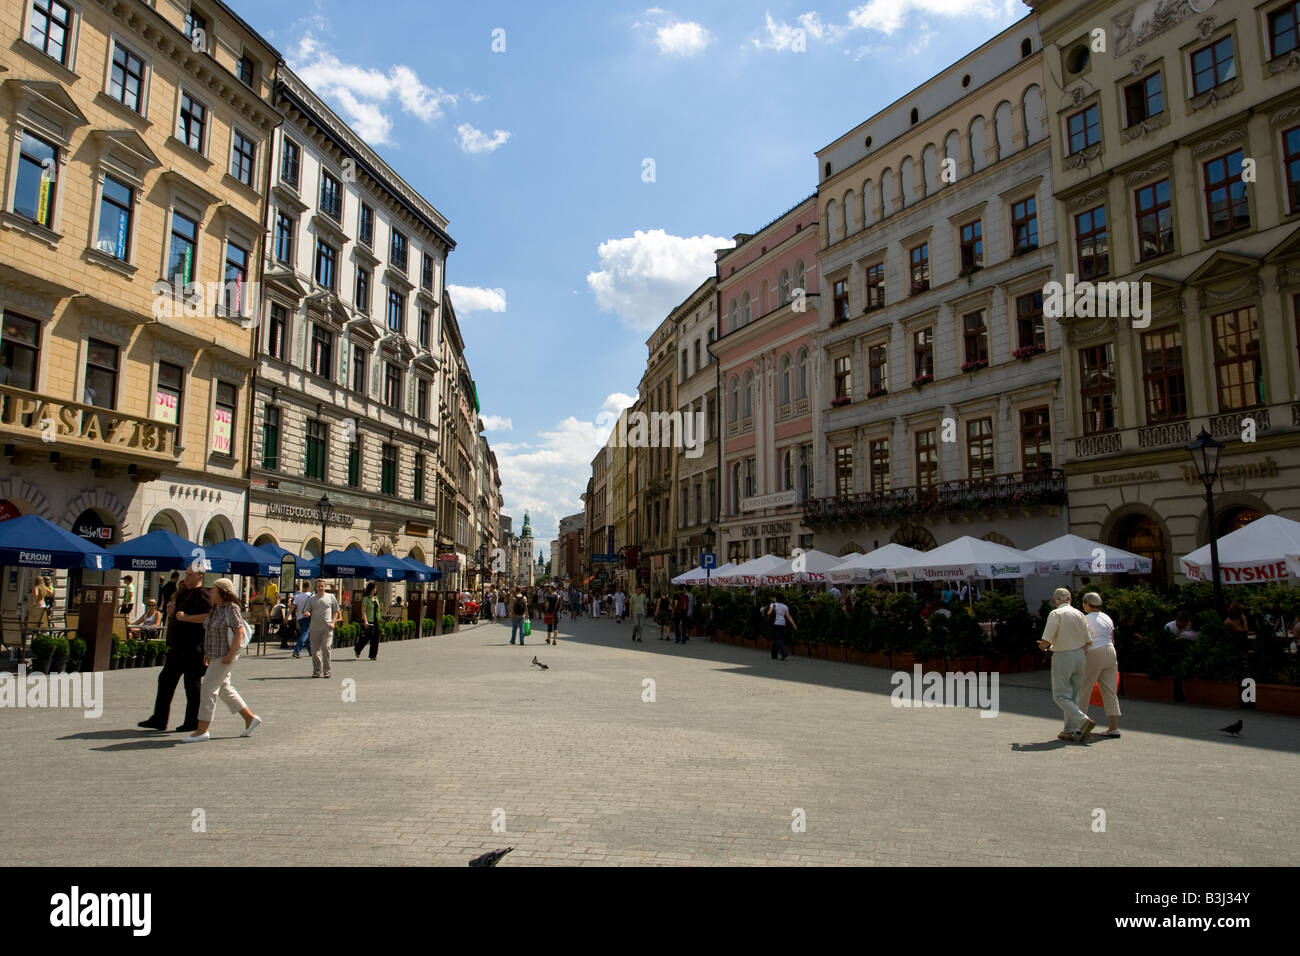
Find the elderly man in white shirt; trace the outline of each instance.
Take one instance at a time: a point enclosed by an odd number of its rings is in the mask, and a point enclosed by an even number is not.
[[[1065,723],[1058,739],[1071,739],[1084,745],[1095,724],[1079,706],[1078,701],[1083,688],[1086,666],[1085,648],[1093,643],[1085,616],[1071,605],[1071,592],[1066,588],[1057,588],[1053,596],[1055,609],[1049,613],[1042,637],[1038,642],[1039,648],[1053,651],[1051,670],[1052,692],[1055,701],[1064,713]]]
[[[1117,658],[1113,640],[1115,626],[1113,620],[1101,610],[1102,598],[1095,592],[1088,592],[1082,599],[1086,620],[1092,641],[1086,652],[1086,663],[1083,687],[1077,704],[1086,712],[1094,683],[1099,685],[1104,708],[1109,724],[1108,731],[1101,736],[1119,737],[1118,718],[1122,715],[1117,694],[1118,678]]]

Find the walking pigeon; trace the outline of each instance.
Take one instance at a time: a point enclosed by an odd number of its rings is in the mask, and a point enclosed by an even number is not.
[[[1221,731],[1229,734],[1235,737],[1240,735],[1243,728],[1243,720],[1238,720],[1237,722],[1221,729]]]
[[[532,665],[536,666],[544,670],[550,668],[545,664],[539,661],[535,655],[532,661]]]
[[[491,851],[473,859],[468,864],[469,867],[495,867],[504,856],[513,850],[513,846],[507,848]]]

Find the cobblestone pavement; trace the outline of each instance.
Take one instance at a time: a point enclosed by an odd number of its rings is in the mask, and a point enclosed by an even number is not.
[[[515,846],[502,864],[1295,864],[1300,861],[1294,795],[1300,788],[1300,719],[1125,701],[1124,736],[1083,747],[1054,740],[1061,722],[1041,675],[1008,674],[1001,684],[1001,713],[985,720],[973,709],[894,708],[888,671],[802,658],[773,663],[766,654],[694,639],[681,647],[649,633],[644,644],[629,643],[631,624],[565,620],[559,647],[547,647],[536,631],[525,648],[509,646],[507,627],[483,622],[446,637],[383,644],[375,664],[340,651],[332,680],[311,680],[309,661],[278,650],[236,663],[233,682],[266,723],[248,740],[237,737],[243,723],[219,705],[212,743],[181,746],[178,734],[154,735],[134,728],[150,712],[158,668],[105,673],[105,713],[93,721],[72,710],[0,709],[0,798],[9,862],[19,864],[462,864],[488,849]],[[1239,715],[1246,721],[1240,740],[1217,731]],[[1106,811],[1106,832],[1093,832],[1096,808]],[[355,678],[355,703],[344,702],[345,678]],[[655,701],[643,701],[645,678],[654,679]],[[206,833],[193,832],[197,809],[204,810]],[[179,724],[184,696],[178,692],[171,723]],[[492,830],[496,810],[504,812],[505,833]],[[806,832],[793,830],[797,809],[806,817]],[[529,666],[534,654],[550,669]]]

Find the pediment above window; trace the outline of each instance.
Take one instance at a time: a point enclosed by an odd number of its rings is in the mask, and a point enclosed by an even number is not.
[[[115,174],[125,179],[138,188],[143,188],[145,173],[161,166],[161,162],[138,133],[129,129],[113,130],[95,130],[90,134],[100,149],[100,163]]]

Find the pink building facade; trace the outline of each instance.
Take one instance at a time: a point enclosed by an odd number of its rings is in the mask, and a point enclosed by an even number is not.
[[[813,396],[820,394],[813,380],[813,333],[818,323],[817,276],[817,207],[815,194],[752,235],[738,234],[736,248],[720,251],[717,258],[718,306],[718,337],[711,349],[719,365],[722,496],[717,543],[719,562],[745,560],[767,553],[789,556],[795,547],[812,548],[812,530],[803,524],[803,502],[813,495]]]

